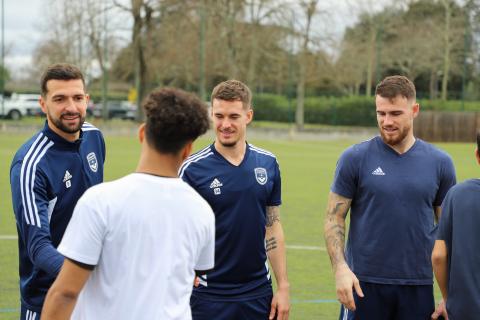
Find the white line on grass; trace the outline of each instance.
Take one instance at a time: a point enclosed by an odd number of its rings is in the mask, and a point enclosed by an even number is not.
[[[320,251],[325,251],[327,250],[323,247],[315,246],[295,245],[286,245],[287,249],[298,250]],[[19,238],[15,235],[0,235],[0,240],[16,240]]]
[[[15,235],[0,235],[0,240],[16,240],[19,238]]]
[[[300,250],[320,251],[326,251],[326,248],[324,247],[314,246],[296,245],[287,245],[286,247],[287,249]]]

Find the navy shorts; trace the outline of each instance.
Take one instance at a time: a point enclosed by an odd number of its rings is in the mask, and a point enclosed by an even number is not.
[[[192,295],[190,302],[192,313],[192,320],[211,320],[213,319],[218,320],[267,320],[270,313],[272,295],[243,301],[214,301],[206,300],[200,297]]]
[[[359,282],[364,295],[363,299],[354,294],[356,309],[353,313],[342,305],[339,319],[344,320],[430,320],[435,307],[434,302],[433,285],[398,285],[378,284],[363,282]]]
[[[28,308],[23,305],[21,307],[21,311],[20,320],[40,320],[41,314],[40,312],[36,312],[28,309]]]

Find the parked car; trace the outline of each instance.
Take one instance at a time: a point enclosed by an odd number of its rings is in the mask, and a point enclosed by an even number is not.
[[[0,103],[0,116],[14,120],[19,120],[24,116],[31,115],[35,115],[42,114],[41,109],[39,103],[39,94],[21,94],[13,93],[10,99],[4,99],[3,103],[3,109]],[[1,96],[0,99],[3,99]]]
[[[15,103],[21,104],[25,106],[27,110],[27,115],[32,116],[43,116],[44,114],[41,109],[39,102],[40,96],[39,94],[23,94],[13,93],[11,97],[11,100],[17,102]]]
[[[116,118],[134,120],[136,117],[136,105],[128,101],[107,101],[107,113],[108,119]],[[90,107],[90,114],[97,118],[101,118],[103,114],[103,105],[100,101],[94,105],[95,106]]]

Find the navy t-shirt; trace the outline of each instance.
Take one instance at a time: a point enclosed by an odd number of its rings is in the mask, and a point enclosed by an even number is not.
[[[370,140],[350,147],[341,156],[338,162],[331,191],[352,200],[351,206],[350,227],[345,255],[349,266],[361,281],[373,283],[408,285],[424,285],[433,283],[431,260],[431,254],[435,237],[436,226],[434,222],[434,206],[440,206],[448,190],[456,182],[454,166],[451,159],[446,153],[419,139],[413,145],[406,153],[399,154],[378,136]]]
[[[243,161],[237,166],[233,165],[219,154],[213,144],[189,157],[180,169],[180,177],[194,188],[210,205],[215,213],[216,223],[215,264],[214,270],[201,278],[200,286],[194,289],[193,294],[212,300],[234,300],[255,298],[271,294],[271,283],[265,247],[266,211],[266,206],[277,206],[281,204],[281,180],[279,168],[276,157],[271,153],[247,143],[246,151]]]
[[[445,241],[448,254],[448,290],[447,309],[450,320],[477,318],[480,313],[480,256],[479,252],[480,242],[480,179],[472,179],[454,186],[448,193],[442,206],[442,213],[439,225],[438,239]]]

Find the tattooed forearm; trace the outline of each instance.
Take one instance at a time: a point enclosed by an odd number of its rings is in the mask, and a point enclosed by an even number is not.
[[[327,219],[330,218],[336,218],[339,212],[342,208],[343,205],[343,207],[347,204],[346,201],[336,201],[338,202],[334,203],[334,207],[330,209],[331,208],[328,208],[327,213]],[[345,220],[346,217],[346,213],[347,215],[348,210],[344,210],[343,214],[342,215]]]
[[[275,237],[272,237],[266,240],[266,252],[268,252],[277,248],[277,239],[276,241]]]
[[[275,206],[270,206],[269,208],[268,206],[266,212],[267,216],[266,223],[266,227],[271,227],[276,221],[280,221],[279,212],[279,207]]]
[[[347,213],[350,207],[351,200],[332,193],[329,196],[328,206],[325,221],[324,235],[327,248],[334,271],[339,264],[345,263],[344,251],[345,243],[345,221]]]
[[[344,225],[335,224],[325,234],[325,239],[327,246],[328,252],[330,257],[331,263],[335,270],[337,265],[345,260],[343,250],[344,252],[345,236]]]

